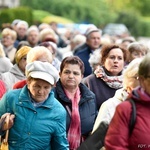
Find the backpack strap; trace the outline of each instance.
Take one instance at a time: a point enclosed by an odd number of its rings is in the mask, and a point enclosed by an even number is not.
[[[130,104],[131,102],[132,107],[131,116],[129,125],[130,135],[131,135],[135,125],[136,121],[136,107],[135,103],[133,99],[129,99]]]

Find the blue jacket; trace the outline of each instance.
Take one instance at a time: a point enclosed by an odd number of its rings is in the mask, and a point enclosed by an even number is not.
[[[85,67],[84,76],[85,77],[91,74],[92,73],[92,69],[89,62],[90,55],[92,52],[91,48],[86,44],[83,48],[83,49],[78,50],[75,54],[74,52],[74,55],[79,57],[83,62]]]
[[[13,114],[15,114],[14,124],[10,130],[9,133],[9,140],[8,138],[9,146],[9,150],[68,150],[68,143],[66,139],[66,112],[64,108],[62,106],[54,97],[54,93],[50,92],[48,99],[40,106],[35,108],[30,101],[29,92],[26,85],[24,88],[10,91],[6,93],[0,102],[0,115],[5,114],[3,113],[9,112]]]
[[[81,124],[81,131],[82,135],[86,136],[92,131],[95,120],[97,114],[95,98],[95,94],[88,89],[84,84],[80,83],[79,87],[81,92],[81,98],[79,104],[79,109]],[[70,100],[69,100],[65,94],[61,84],[60,79],[57,83],[55,88],[54,89],[55,96],[59,101],[66,109],[68,113],[67,114],[67,129],[68,131],[71,119],[70,115],[66,107],[67,105],[72,111],[72,104]]]

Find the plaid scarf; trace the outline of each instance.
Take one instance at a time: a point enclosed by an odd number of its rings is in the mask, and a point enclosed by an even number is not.
[[[68,133],[68,139],[70,150],[76,150],[79,146],[81,142],[81,131],[80,116],[79,112],[78,105],[80,98],[80,92],[79,88],[78,88],[73,99],[72,95],[73,94],[71,94],[67,91],[65,89],[65,92],[67,96],[72,102],[72,106],[71,121]]]
[[[95,74],[97,78],[101,78],[108,86],[114,89],[119,89],[123,87],[122,83],[123,79],[123,76],[122,75],[114,76],[108,76],[105,71],[103,67],[102,66],[98,66],[96,70],[94,71],[94,75]]]

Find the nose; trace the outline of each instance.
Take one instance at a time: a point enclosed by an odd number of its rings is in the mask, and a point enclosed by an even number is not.
[[[118,57],[114,58],[114,62],[118,62],[120,60],[117,58]]]
[[[69,78],[73,78],[73,73],[70,73],[69,76]]]

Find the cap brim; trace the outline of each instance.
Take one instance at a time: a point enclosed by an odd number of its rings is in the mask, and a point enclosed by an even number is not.
[[[45,80],[43,81],[46,81],[52,85],[54,85],[54,79],[51,75],[44,72],[41,72],[37,71],[39,72],[36,71],[32,72],[28,75],[31,76],[33,78]]]

